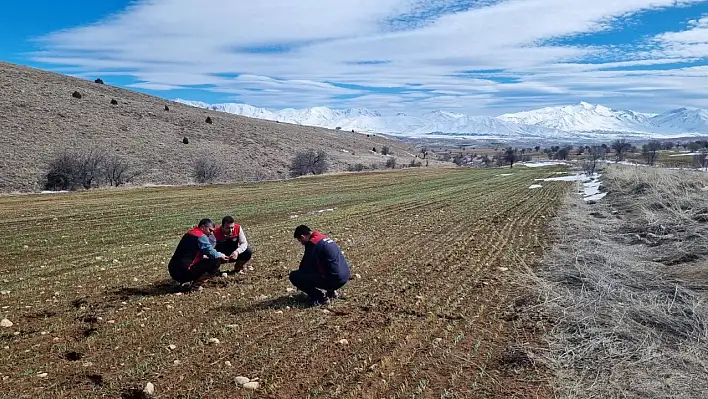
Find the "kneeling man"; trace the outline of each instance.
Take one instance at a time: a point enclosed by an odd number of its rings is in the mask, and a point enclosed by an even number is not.
[[[168,266],[168,270],[172,278],[182,284],[190,282],[195,283],[202,280],[203,278],[212,276],[219,271],[219,266],[222,261],[228,261],[228,256],[216,250],[211,244],[210,237],[214,230],[214,222],[210,219],[202,219],[197,226],[191,229],[184,234],[176,248]]]

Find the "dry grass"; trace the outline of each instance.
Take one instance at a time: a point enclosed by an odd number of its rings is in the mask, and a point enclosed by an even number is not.
[[[544,314],[553,326],[547,333],[550,352],[544,355],[557,374],[557,395],[563,398],[662,398],[666,397],[703,398],[708,390],[708,309],[704,306],[708,296],[708,192],[708,175],[694,172],[669,171],[660,169],[611,166],[603,171],[603,180],[609,194],[597,204],[589,205],[576,198],[569,199],[557,220],[554,234],[557,242],[544,256],[535,282]]]
[[[0,132],[3,138],[0,155],[0,192],[37,190],[42,170],[55,154],[64,149],[103,149],[126,158],[142,173],[135,184],[184,184],[192,182],[193,163],[199,158],[210,157],[224,163],[224,181],[235,182],[283,178],[288,177],[288,166],[296,152],[312,148],[325,150],[332,160],[332,171],[341,171],[356,163],[384,165],[388,157],[370,151],[375,147],[379,149],[386,145],[391,148],[400,165],[407,165],[419,152],[405,143],[385,137],[266,121],[196,108],[111,86],[108,80],[104,86],[90,81],[0,62]],[[80,91],[82,99],[72,98],[73,91]],[[429,167],[442,165],[439,161],[430,160]],[[213,120],[212,124],[204,123],[208,115]],[[188,137],[189,144],[182,144],[183,137]],[[164,111],[165,103],[169,105],[170,111]],[[113,98],[119,104],[110,105]]]

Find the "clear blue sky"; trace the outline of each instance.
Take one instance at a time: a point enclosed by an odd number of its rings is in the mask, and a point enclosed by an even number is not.
[[[660,112],[683,106],[708,108],[708,2],[685,0],[678,7],[673,0],[515,0],[504,1],[412,0],[263,0],[256,2],[230,0],[46,1],[4,3],[0,19],[0,59],[91,79],[102,77],[106,82],[172,99],[179,98],[209,102],[239,102],[269,108],[328,106],[334,108],[373,108],[389,114],[401,111],[413,114],[436,109],[490,115],[583,101],[647,112]]]

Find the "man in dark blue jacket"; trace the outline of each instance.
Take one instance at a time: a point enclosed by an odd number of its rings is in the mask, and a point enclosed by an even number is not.
[[[295,229],[294,237],[306,248],[298,270],[292,271],[289,277],[292,284],[309,296],[310,304],[315,306],[326,304],[331,300],[338,297],[336,290],[344,286],[350,278],[350,267],[337,243],[328,237],[316,231],[312,231],[308,226],[300,225]],[[326,294],[321,291],[325,290]]]

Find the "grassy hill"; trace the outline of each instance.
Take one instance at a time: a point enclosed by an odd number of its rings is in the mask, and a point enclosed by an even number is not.
[[[370,151],[375,147],[379,150],[386,144],[390,147],[399,164],[409,163],[416,151],[407,144],[385,137],[266,121],[191,107],[144,94],[102,84],[22,66],[0,62],[0,130],[3,139],[0,148],[0,192],[40,190],[40,177],[49,160],[64,149],[100,149],[123,157],[142,173],[134,182],[138,184],[186,184],[192,181],[191,173],[196,158],[211,157],[224,163],[224,181],[244,181],[288,177],[288,166],[295,152],[311,148],[325,150],[331,158],[332,170],[345,170],[347,166],[361,163],[369,167],[372,163],[385,164],[387,157]],[[81,99],[71,96],[76,90],[81,94]],[[190,143],[182,144],[183,137],[188,137]],[[208,116],[213,120],[211,124],[204,122]],[[118,105],[110,104],[114,98]]]

